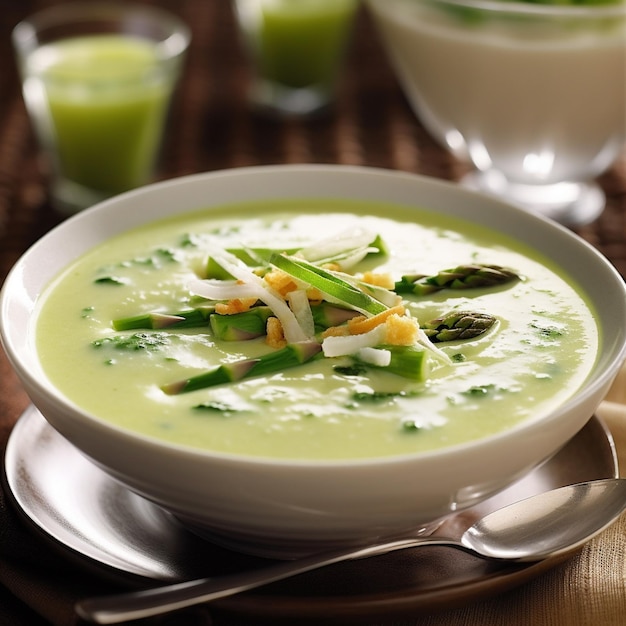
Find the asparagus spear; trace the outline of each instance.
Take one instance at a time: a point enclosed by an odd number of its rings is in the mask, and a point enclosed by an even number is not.
[[[212,313],[209,317],[210,326],[216,338],[227,341],[252,339],[266,334],[267,319],[273,315],[270,307],[260,305],[239,313],[227,314]],[[358,314],[356,311],[327,303],[323,302],[311,306],[315,326],[322,329],[340,325]]]
[[[422,329],[432,343],[476,338],[491,328],[495,322],[495,317],[488,314],[463,311],[454,311],[443,316],[434,319],[422,325]]]
[[[151,329],[174,328],[184,328],[206,326],[210,316],[214,311],[214,306],[207,306],[174,313],[152,313],[113,320],[112,325],[114,330]]]
[[[287,345],[278,351],[272,352],[257,358],[243,360],[232,363],[226,363],[206,372],[190,378],[164,385],[160,388],[168,395],[176,395],[222,384],[236,382],[243,379],[285,370],[307,362],[321,352],[321,344],[316,341],[306,341]]]
[[[338,326],[359,315],[358,311],[324,302],[311,305],[311,310],[315,326],[324,329]]]
[[[272,314],[271,308],[265,306],[258,306],[239,313],[220,315],[222,314],[212,314],[209,319],[211,328],[216,338],[227,341],[252,339],[266,334],[266,328],[267,320]]]
[[[390,363],[380,369],[384,370],[415,382],[420,382],[426,379],[428,362],[427,355],[427,350],[416,346],[407,346],[385,345],[380,348],[390,351],[391,357]],[[377,367],[370,364],[367,365],[370,367]],[[359,361],[358,356],[355,360]]]
[[[395,282],[395,292],[400,293],[412,293],[418,295],[426,295],[444,289],[463,289],[498,286],[519,279],[518,275],[512,271],[497,265],[466,264],[455,268],[444,270],[435,275],[408,275],[402,276],[400,281]]]
[[[112,325],[115,330],[182,328],[202,327],[210,324],[213,331],[218,338],[229,340],[247,338],[243,336],[236,336],[238,329],[242,329],[244,333],[253,331],[257,337],[256,331],[261,330],[260,335],[265,333],[265,324],[270,314],[269,306],[256,306],[245,312],[223,315],[215,314],[213,305],[174,313],[152,313],[113,320]],[[323,329],[340,325],[349,319],[358,315],[357,311],[325,302],[311,305],[311,309],[316,327]],[[264,322],[262,329],[255,321],[252,317]]]

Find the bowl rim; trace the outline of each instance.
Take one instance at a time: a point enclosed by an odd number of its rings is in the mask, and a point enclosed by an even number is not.
[[[165,180],[130,191],[100,203],[61,222],[29,247],[10,270],[0,292],[0,341],[12,366],[35,389],[49,397],[60,409],[80,419],[86,417],[96,427],[150,447],[191,458],[219,460],[223,462],[253,464],[265,466],[316,467],[331,468],[335,467],[384,465],[419,461],[437,458],[457,457],[460,453],[477,451],[535,428],[538,420],[545,424],[558,420],[574,406],[588,400],[611,383],[626,358],[626,284],[616,269],[597,249],[570,230],[553,221],[484,194],[463,188],[452,182],[402,171],[368,166],[307,164],[249,166],[197,173]],[[8,318],[11,301],[24,296],[19,287],[25,265],[35,255],[65,233],[105,216],[111,209],[167,191],[175,193],[191,184],[210,185],[212,181],[254,176],[279,177],[286,173],[290,175],[341,177],[349,176],[382,178],[411,186],[421,186],[435,195],[473,197],[498,208],[496,224],[504,224],[510,219],[538,227],[533,229],[534,237],[543,234],[543,238],[559,237],[559,242],[567,244],[596,264],[623,294],[621,336],[617,335],[609,347],[611,355],[598,354],[596,358],[610,359],[600,375],[590,372],[582,390],[544,417],[524,420],[509,429],[477,439],[444,448],[411,454],[351,459],[282,459],[216,452],[173,443],[120,427],[82,409],[67,398],[44,376],[43,380],[23,367]],[[120,228],[117,233],[124,232],[139,225],[157,221],[168,215],[180,215],[202,209],[201,205],[195,208],[175,209],[175,213],[140,218],[136,215],[130,218],[134,223]],[[54,270],[55,275],[75,258],[76,254]],[[414,205],[429,211],[438,211],[420,201]],[[223,202],[205,206],[218,209]],[[336,197],[320,193],[318,199]],[[463,219],[458,213],[450,212],[454,218]],[[248,202],[237,198],[232,203]],[[112,236],[98,237],[100,242]],[[604,338],[599,337],[601,349]],[[523,242],[533,248],[535,244]],[[548,256],[542,249],[539,253]]]
[[[626,4],[623,0],[611,3],[589,5],[541,4],[530,2],[526,0],[512,0],[506,3],[499,0],[415,0],[415,4],[429,5],[433,6],[440,5],[483,11],[496,16],[521,15],[559,19],[566,18],[576,18],[582,20],[591,18],[598,19],[626,17]],[[366,0],[371,5],[381,6],[390,0]]]

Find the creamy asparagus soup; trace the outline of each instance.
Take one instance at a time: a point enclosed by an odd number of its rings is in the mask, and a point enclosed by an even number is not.
[[[510,428],[565,401],[588,375],[596,356],[598,329],[586,302],[568,277],[519,243],[469,223],[410,208],[325,199],[264,202],[203,211],[147,225],[106,241],[69,266],[44,292],[35,318],[37,347],[45,371],[54,384],[78,406],[114,424],[178,444],[243,455],[324,460],[380,457],[427,451],[480,438]]]

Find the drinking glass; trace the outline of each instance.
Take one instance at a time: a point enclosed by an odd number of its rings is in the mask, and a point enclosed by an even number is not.
[[[475,169],[461,183],[499,196],[570,226],[592,221],[604,210],[605,196],[593,179],[609,168],[623,151],[626,139],[626,3],[619,1],[550,4],[492,0],[367,0],[393,67],[417,116],[432,136],[459,158],[471,161]]]
[[[323,110],[333,99],[336,78],[341,67],[357,5],[357,0],[234,0],[234,7],[244,45],[252,65],[253,74],[249,91],[249,98],[253,105],[267,112],[289,115],[310,115]]]
[[[70,214],[116,194],[150,182],[153,174],[166,122],[169,103],[190,38],[187,26],[170,13],[146,6],[116,3],[77,3],[56,5],[17,24],[13,32],[13,42],[22,79],[24,100],[41,147],[50,164],[52,202],[61,213]]]

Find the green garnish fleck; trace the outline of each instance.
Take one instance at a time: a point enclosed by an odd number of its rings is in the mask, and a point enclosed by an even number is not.
[[[352,395],[352,399],[357,402],[361,401],[370,402],[379,402],[399,397],[407,397],[407,392],[405,391],[392,392],[376,391],[365,391],[361,392],[354,392]]]
[[[475,397],[486,396],[493,392],[497,387],[493,384],[487,384],[485,385],[479,385],[473,386],[468,389],[462,393],[469,396]]]
[[[407,419],[402,421],[402,429],[407,432],[416,432],[422,430],[422,427],[414,420]]]
[[[210,401],[206,402],[200,403],[191,407],[195,410],[209,412],[219,413],[225,416],[235,413],[241,412],[240,410],[226,403],[218,401]]]
[[[347,376],[360,376],[364,375],[367,371],[367,367],[363,365],[359,364],[353,364],[344,366],[338,365],[333,367],[333,370],[339,374]]]
[[[106,276],[95,279],[94,282],[97,284],[104,284],[115,285],[119,286],[128,284],[130,281],[126,278],[111,276]]]
[[[110,347],[120,350],[134,351],[141,350],[157,350],[171,342],[170,336],[166,333],[135,333],[131,335],[120,335],[107,337],[93,341],[92,344],[95,348]]]

